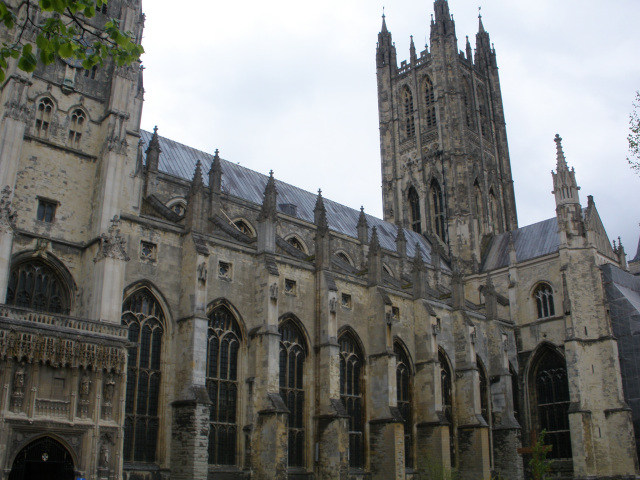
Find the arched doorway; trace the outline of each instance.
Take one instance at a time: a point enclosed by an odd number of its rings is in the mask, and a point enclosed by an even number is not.
[[[21,450],[16,457],[13,463],[11,472],[9,476],[9,480],[27,480],[31,479],[46,480],[74,480],[74,466],[73,459],[69,451],[59,442],[50,437],[42,437],[30,443]]]

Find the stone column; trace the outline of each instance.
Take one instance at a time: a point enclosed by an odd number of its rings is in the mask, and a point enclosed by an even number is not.
[[[11,264],[11,257],[13,244],[15,216],[11,208],[11,189],[7,186],[2,189],[0,200],[0,303],[5,303],[9,279]]]
[[[456,317],[456,327],[455,342],[464,348],[456,352],[455,388],[455,408],[458,421],[457,432],[457,454],[460,477],[465,480],[473,480],[490,478],[490,452],[488,426],[481,414],[480,390],[479,385],[479,373],[476,365],[475,342],[475,327],[465,316],[462,312],[458,311]]]
[[[441,379],[441,369],[438,359],[438,350],[437,337],[439,330],[436,320],[435,312],[425,300],[417,300],[416,305],[416,318],[423,318],[426,310],[429,319],[416,325],[417,332],[416,339],[416,371],[414,385],[417,428],[416,448],[417,452],[416,461],[416,469],[422,477],[428,478],[435,473],[451,470],[450,443],[450,431],[451,427],[444,414],[442,402]]]
[[[287,461],[288,439],[287,432],[288,410],[279,393],[279,360],[280,338],[278,327],[279,272],[272,254],[264,252],[258,260],[256,295],[258,307],[256,313],[263,323],[252,335],[250,355],[255,366],[255,379],[252,409],[255,413],[251,435],[250,463],[252,467],[253,477],[257,480],[287,480]]]
[[[317,350],[317,382],[316,387],[318,411],[318,478],[327,480],[336,479],[347,479],[348,471],[348,450],[349,446],[348,425],[348,415],[340,399],[340,356],[339,345],[337,341],[337,289],[332,276],[328,271],[319,271],[317,275],[317,294],[319,298],[317,331],[319,343]]]
[[[177,399],[171,404],[173,410],[171,448],[171,462],[172,478],[180,480],[191,480],[197,478],[207,478],[210,408],[211,403],[206,388],[206,371],[208,328],[208,320],[204,313],[206,307],[209,251],[205,242],[196,234],[192,233],[184,237],[181,279],[183,279],[181,294],[180,318],[175,336],[177,357],[176,386]]]

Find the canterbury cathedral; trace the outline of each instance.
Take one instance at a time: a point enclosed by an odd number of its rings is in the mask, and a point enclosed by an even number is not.
[[[548,180],[557,204],[547,220],[523,227],[518,222],[496,54],[481,18],[474,44],[459,45],[447,0],[435,0],[427,48],[418,52],[412,41],[406,60],[400,60],[384,16],[370,64],[377,74],[383,219],[277,180],[273,172],[256,172],[224,158],[219,151],[206,153],[140,127],[144,92],[140,64],[84,70],[78,62],[61,60],[27,74],[11,58],[0,100],[0,480],[46,479],[67,480],[331,480],[523,480],[532,478],[531,458],[542,450],[551,462],[549,477],[564,479],[639,479],[640,408],[640,252],[628,263],[623,245],[610,242],[592,196],[579,195],[579,172],[566,163],[562,137],[555,135],[556,157],[538,160],[553,171]],[[112,17],[140,41],[144,24],[141,0],[110,0],[89,22],[98,30]],[[15,32],[2,30],[0,39],[11,43]]]

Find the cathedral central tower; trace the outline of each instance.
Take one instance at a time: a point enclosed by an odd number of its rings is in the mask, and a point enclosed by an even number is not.
[[[459,258],[469,270],[480,261],[483,248],[491,236],[517,228],[517,219],[504,116],[495,51],[480,18],[474,55],[467,36],[465,51],[458,51],[455,24],[446,0],[435,0],[431,24],[430,43],[418,56],[412,36],[408,60],[397,64],[395,47],[384,16],[376,53],[381,151],[384,219],[423,234],[451,256]]]

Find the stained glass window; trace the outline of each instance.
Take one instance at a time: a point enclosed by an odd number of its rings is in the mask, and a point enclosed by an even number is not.
[[[451,369],[445,355],[441,352],[439,352],[438,359],[440,364],[441,380],[441,386],[442,406],[444,415],[449,424],[450,453],[451,465],[455,465],[455,445],[453,413],[452,377]]]
[[[45,262],[37,260],[20,263],[13,267],[10,274],[6,300],[7,304],[51,313],[68,314],[70,306],[70,293],[60,276]]]
[[[364,455],[364,431],[363,390],[362,380],[364,357],[356,342],[350,333],[345,333],[339,338],[340,350],[340,396],[349,416],[349,464],[351,468],[364,468],[365,459]]]
[[[304,459],[306,431],[304,418],[305,417],[304,365],[306,357],[306,345],[302,333],[292,320],[287,320],[278,328],[281,335],[279,359],[279,376],[280,394],[289,411],[288,432],[288,467],[305,467]]]
[[[405,457],[405,466],[408,468],[413,468],[413,437],[412,433],[413,427],[412,415],[411,374],[411,370],[408,357],[404,349],[397,343],[394,346],[394,352],[396,356],[396,372],[397,394],[397,405],[403,419],[404,429]]]
[[[208,451],[209,455],[208,463],[214,465],[236,465],[238,389],[238,358],[240,347],[241,332],[235,319],[229,310],[224,305],[214,309],[209,316],[206,386],[211,402],[209,440]]]
[[[125,403],[125,415],[123,456],[125,462],[155,462],[159,425],[159,397],[161,382],[161,361],[164,315],[161,306],[147,288],[138,290],[125,299],[123,304],[122,325],[128,326],[131,345],[128,349],[127,381]]]
[[[411,226],[412,230],[418,233],[422,233],[421,222],[420,202],[418,194],[414,187],[410,187],[408,195],[411,217]]]

